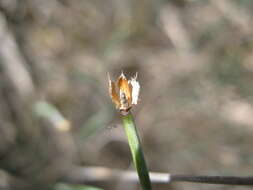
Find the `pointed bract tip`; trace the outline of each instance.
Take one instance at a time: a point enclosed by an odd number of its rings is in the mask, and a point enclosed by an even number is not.
[[[126,77],[123,71],[121,71],[121,75],[118,77],[121,78],[126,79]]]
[[[134,80],[136,80],[138,77],[138,72],[136,72],[135,76],[131,78]]]
[[[110,75],[108,71],[107,73],[107,77],[109,82],[111,81]]]

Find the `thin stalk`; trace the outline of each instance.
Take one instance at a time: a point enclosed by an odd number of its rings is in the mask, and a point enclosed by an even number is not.
[[[189,175],[171,175],[171,181],[184,182],[202,183],[211,184],[215,184],[234,185],[253,185],[253,177],[251,176],[246,177],[234,176],[205,176],[199,175],[201,176]]]
[[[140,138],[139,138],[136,126],[135,125],[134,119],[131,113],[130,112],[126,115],[122,115],[123,124],[128,140],[132,156],[134,164],[138,174],[140,182],[141,185],[143,190],[150,190],[152,189],[149,175],[144,156],[141,146]]]

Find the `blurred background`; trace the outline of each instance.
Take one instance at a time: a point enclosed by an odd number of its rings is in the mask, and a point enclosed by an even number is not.
[[[101,175],[92,172],[87,176],[75,176],[75,170],[90,166],[103,167],[110,169],[133,170],[130,153],[119,115],[108,95],[107,72],[115,80],[123,70],[129,78],[137,72],[141,87],[139,104],[132,109],[142,140],[144,150],[150,171],[178,174],[239,175],[252,175],[253,171],[252,135],[253,127],[253,1],[246,0],[105,0],[0,0],[0,168],[0,188],[8,190],[16,189],[91,190],[93,185],[100,189],[119,190],[140,189],[137,183],[126,183],[120,179],[112,181],[100,181],[86,182],[86,178]],[[246,187],[181,183],[169,184],[154,184],[154,190],[229,189],[250,189]],[[89,187],[68,184],[88,184]]]

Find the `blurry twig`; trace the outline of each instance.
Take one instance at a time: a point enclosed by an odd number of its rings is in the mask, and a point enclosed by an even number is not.
[[[134,171],[127,171],[115,169],[112,169],[104,167],[81,167],[75,169],[71,172],[66,175],[62,180],[65,182],[72,183],[82,183],[103,182],[112,181],[120,179],[120,180],[125,181],[136,183],[139,181],[138,174]],[[162,173],[150,172],[150,178],[153,183],[168,183],[170,180],[170,174],[164,173]]]
[[[167,6],[165,7],[164,7],[160,14],[161,26],[161,27],[168,38],[172,43],[178,55],[181,60],[179,67],[183,68],[185,74],[185,72],[187,72],[191,71],[195,69],[198,64],[198,66],[203,63],[201,63],[200,58],[201,58],[199,54],[198,55],[193,51],[194,49],[190,34],[187,30],[186,26],[184,24],[182,19],[180,10],[176,7],[172,6]]]
[[[52,105],[44,101],[40,101],[36,103],[34,107],[34,110],[37,115],[38,116],[47,119],[52,125],[54,127],[58,130],[61,131],[69,131],[71,126],[70,125],[69,121],[65,119],[59,111]]]
[[[161,11],[161,15],[160,20],[161,18],[161,23],[165,33],[171,41],[176,49],[181,54],[188,54],[190,50],[191,52],[192,47],[190,37],[187,33],[187,32],[183,24],[182,23],[179,10],[175,7],[171,6],[167,6]]]
[[[200,183],[215,184],[234,185],[253,185],[253,176],[242,177],[240,176],[206,176],[198,175],[200,176],[194,175],[171,175],[171,182],[187,182]]]
[[[41,154],[45,153],[45,157],[49,157],[52,158],[51,162],[46,166],[45,166],[40,170],[40,174],[38,174],[38,178],[45,179],[47,181],[51,180],[51,181],[55,180],[60,176],[67,172],[71,167],[75,159],[77,154],[77,150],[75,142],[72,136],[71,129],[71,125],[69,121],[65,118],[55,106],[45,101],[39,101],[34,104],[33,108],[35,115],[41,121],[43,127],[42,131],[44,131],[48,134],[47,137],[47,143],[50,145],[55,145],[50,149],[44,150]],[[50,154],[47,152],[50,151]],[[42,143],[45,144],[45,142]]]
[[[102,182],[109,182],[114,181],[120,179],[123,181],[130,183],[138,183],[139,179],[137,173],[134,171],[127,171],[102,167],[76,167],[71,171],[69,172],[63,177],[58,181],[73,184],[82,184]],[[246,177],[230,176],[213,176],[191,175],[178,175],[166,173],[150,172],[150,179],[152,183],[164,184],[168,184],[174,182],[185,182],[200,183],[213,184],[236,185],[253,185],[253,177],[251,176]],[[0,170],[0,189],[7,189],[22,190],[28,188],[28,184],[21,180],[10,175],[4,171]]]
[[[23,56],[20,52],[14,37],[14,35],[8,26],[7,22],[4,15],[0,12],[0,43],[1,41],[0,50],[0,66],[4,73],[9,79],[20,97],[23,98],[27,96],[29,96],[34,93],[34,88],[32,79],[27,69],[26,68],[25,60]]]
[[[137,173],[133,171],[125,171],[116,169],[112,169],[103,167],[82,167],[78,168],[75,168],[72,172],[68,173],[65,177],[60,180],[70,183],[77,183],[81,184],[85,183],[104,182],[112,181],[120,179],[124,181],[135,183],[139,182]],[[202,183],[213,184],[236,185],[253,185],[253,176],[247,176],[243,177],[239,176],[214,176],[192,175],[180,175],[167,173],[149,172],[150,178],[152,183],[166,184],[174,182],[183,182]]]

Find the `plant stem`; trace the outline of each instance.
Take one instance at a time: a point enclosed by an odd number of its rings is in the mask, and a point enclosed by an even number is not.
[[[143,152],[141,146],[140,139],[138,135],[137,129],[134,122],[134,119],[131,113],[130,112],[126,115],[122,115],[123,124],[128,140],[132,156],[134,164],[138,174],[141,186],[142,186],[143,190],[151,190],[151,184],[148,171],[147,168]]]

